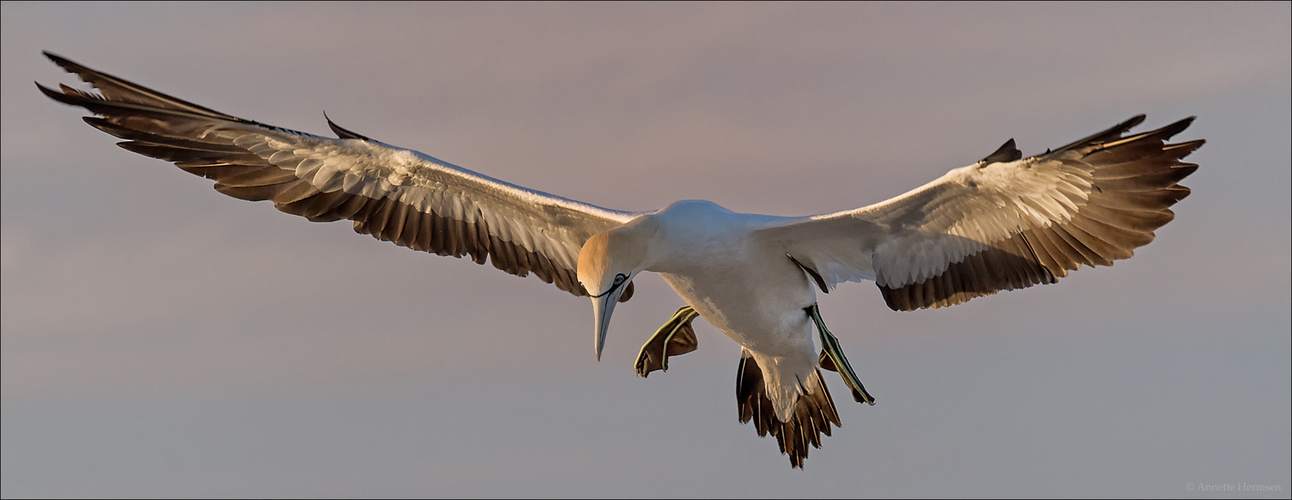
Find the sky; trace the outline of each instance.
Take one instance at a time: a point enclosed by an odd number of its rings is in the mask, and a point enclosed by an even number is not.
[[[1,493],[5,497],[499,497],[1282,497],[1292,496],[1292,290],[1292,143],[1292,8],[1281,3],[915,3],[459,4],[449,3],[3,3],[0,282]],[[738,424],[733,389],[740,348],[709,325],[696,321],[700,347],[644,381],[632,374],[637,348],[682,302],[657,275],[638,276],[635,299],[618,307],[601,362],[594,358],[590,301],[468,261],[418,253],[354,233],[347,223],[316,224],[213,192],[208,181],[113,146],[115,139],[80,123],[81,112],[43,98],[33,85],[76,81],[41,56],[42,49],[235,116],[314,133],[327,133],[323,112],[348,129],[524,186],[619,210],[652,210],[681,199],[708,199],[736,211],[782,215],[826,213],[880,202],[989,154],[1010,137],[1032,155],[1146,112],[1148,128],[1196,115],[1199,119],[1176,140],[1208,140],[1189,160],[1202,166],[1183,183],[1194,190],[1153,242],[1111,268],[1081,269],[1056,284],[1000,294],[946,309],[901,313],[889,310],[872,283],[848,284],[821,298],[822,313],[878,405],[854,405],[839,378],[827,375],[843,424],[798,470],[751,426]]]

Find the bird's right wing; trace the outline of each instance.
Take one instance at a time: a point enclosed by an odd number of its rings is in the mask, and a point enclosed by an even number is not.
[[[275,127],[221,113],[88,68],[47,52],[51,60],[101,91],[102,97],[60,84],[61,92],[37,85],[45,95],[60,102],[85,108],[96,115],[83,118],[91,126],[127,141],[118,143],[123,149],[174,163],[188,172],[214,180],[217,191],[244,200],[271,200],[277,209],[315,221],[353,220],[355,230],[412,249],[459,257],[469,255],[479,265],[490,260],[496,268],[522,277],[530,273],[575,295],[587,295],[576,276],[579,249],[589,237],[632,220],[638,214],[607,209],[543,193],[484,176],[415,151],[390,146],[328,123],[341,139],[327,138]]]

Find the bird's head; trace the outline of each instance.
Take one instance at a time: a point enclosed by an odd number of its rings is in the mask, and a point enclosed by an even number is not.
[[[605,341],[611,316],[616,304],[628,300],[633,294],[632,279],[648,265],[647,259],[654,230],[654,224],[631,223],[615,229],[594,235],[586,241],[580,252],[577,269],[578,279],[591,297],[594,309],[595,343],[596,356],[599,360]]]

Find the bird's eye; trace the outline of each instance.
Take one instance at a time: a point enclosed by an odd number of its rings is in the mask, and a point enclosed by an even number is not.
[[[623,274],[622,273],[617,275],[614,279],[614,285],[620,285],[628,278]]]

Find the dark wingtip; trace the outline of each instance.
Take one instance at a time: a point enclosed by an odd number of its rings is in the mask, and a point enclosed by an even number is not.
[[[995,151],[978,162],[984,166],[993,163],[999,163],[1015,161],[1022,157],[1022,153],[1017,149],[1015,141],[1012,137]]]
[[[39,82],[32,82],[37,86],[39,90],[47,96],[53,98],[57,95],[61,95],[61,93],[57,92],[50,88],[43,86]]]
[[[1146,114],[1138,114],[1108,129],[1095,134],[1054,149],[1057,153],[1079,148],[1091,146],[1097,143],[1101,143],[1119,140],[1131,129],[1143,122],[1146,118]]]
[[[60,98],[63,94],[52,89],[44,86],[38,82],[34,82],[41,92],[52,99],[63,101]],[[56,64],[60,66],[64,66],[64,62],[69,63],[71,62],[62,57],[47,51],[42,50],[42,54]]]
[[[1142,123],[1146,120],[1146,114],[1138,114],[1120,123],[1109,131],[1117,131],[1116,137],[1120,137]]]
[[[358,139],[366,141],[371,141],[371,139],[367,137],[344,128],[336,124],[327,116],[326,111],[323,112],[323,113],[330,129],[342,139]]]
[[[1195,116],[1190,116],[1166,126],[1161,129],[1164,135],[1164,138],[1169,138],[1181,132],[1189,127],[1197,117]]]
[[[81,104],[72,96],[44,86],[37,82],[34,82],[38,88],[46,97],[62,103],[75,106]]]
[[[84,96],[78,91],[60,83],[61,92],[46,87],[36,82],[37,87],[48,97],[57,101],[70,105],[83,106],[83,100]],[[90,70],[81,65],[63,57],[48,51],[42,51],[42,54],[61,68],[70,73],[76,74],[84,81],[83,73]]]
[[[66,71],[72,73],[79,73],[88,69],[81,65],[66,58],[50,52],[48,51],[42,51],[42,54],[54,63],[62,68]]]

